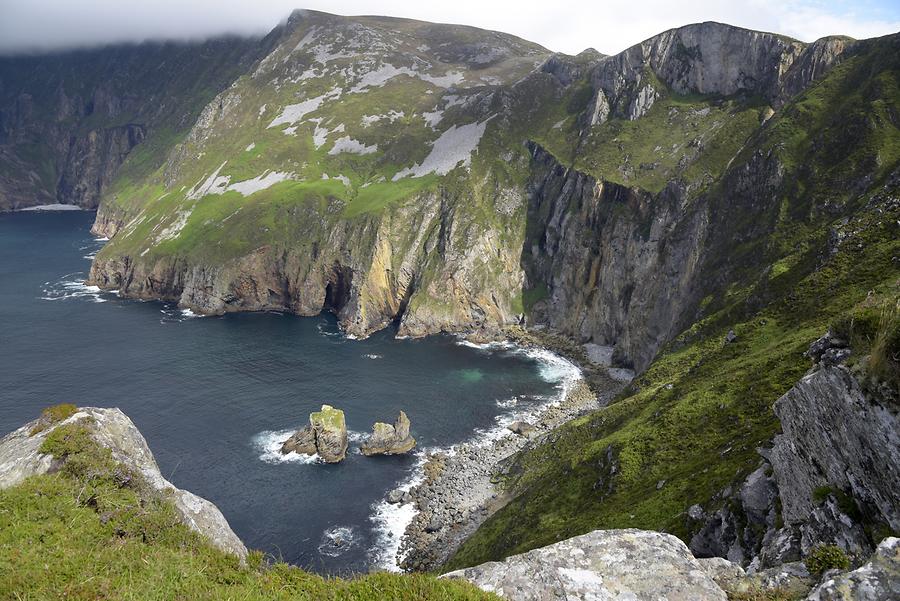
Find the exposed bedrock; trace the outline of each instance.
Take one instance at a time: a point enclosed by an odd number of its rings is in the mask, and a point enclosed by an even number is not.
[[[660,345],[678,331],[684,309],[691,303],[691,286],[699,267],[708,218],[703,208],[688,205],[678,184],[671,184],[658,195],[595,179],[563,165],[539,146],[532,144],[534,175],[529,192],[529,229],[521,257],[529,287],[546,289],[546,298],[534,304],[532,324],[544,324],[578,340],[617,347],[613,361],[643,370],[654,357]]]
[[[312,211],[308,216],[310,225],[294,245],[264,245],[241,257],[224,263],[189,261],[177,255],[100,255],[91,267],[90,281],[103,288],[118,290],[124,297],[169,300],[206,315],[237,311],[277,310],[312,316],[326,309],[336,314],[346,333],[362,337],[398,321],[400,335],[421,336],[437,332],[498,331],[502,326],[521,322],[519,300],[522,282],[518,248],[505,246],[497,229],[487,229],[441,193],[427,193],[382,214],[349,219],[327,219]],[[101,208],[94,230],[96,234],[115,235],[129,230],[120,217]]]
[[[591,74],[594,94],[585,117],[590,125],[601,123],[614,116],[635,120],[646,114],[659,96],[660,83],[680,94],[691,93],[729,95],[740,93],[757,94],[777,108],[824,73],[852,43],[849,39],[837,37],[823,38],[809,45],[774,34],[746,30],[714,22],[704,22],[666,31],[611,57],[602,58]]]
[[[141,476],[154,491],[172,502],[182,523],[208,538],[210,542],[224,551],[245,558],[248,550],[230,527],[220,510],[210,501],[174,486],[163,477],[144,438],[131,420],[119,409],[107,408],[81,407],[73,416],[36,433],[37,426],[45,426],[40,419],[32,421],[0,439],[0,489],[15,486],[29,477],[59,470],[61,462],[50,455],[41,453],[40,449],[49,434],[57,427],[77,422],[89,428],[91,436],[98,444],[109,449],[114,459]]]

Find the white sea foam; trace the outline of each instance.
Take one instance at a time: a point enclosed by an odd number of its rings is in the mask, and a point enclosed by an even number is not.
[[[518,397],[512,397],[514,398],[504,400],[500,400],[496,401],[496,405],[501,408],[507,409],[515,407],[518,403]]]
[[[372,359],[373,360],[382,358],[382,355],[376,354],[364,354],[363,357],[368,359]]]
[[[42,290],[43,294],[40,298],[43,300],[52,301],[76,299],[88,299],[99,303],[106,302],[107,299],[102,297],[103,292],[99,287],[85,284],[84,279],[85,273],[73,273],[62,277],[61,279],[53,282],[45,282]]]
[[[263,431],[253,437],[254,446],[260,454],[259,457],[263,462],[272,464],[287,463],[313,464],[319,462],[320,458],[317,454],[311,455],[300,454],[292,452],[287,454],[281,454],[281,447],[286,440],[300,428],[292,428],[292,429],[276,431]]]
[[[537,348],[523,348],[507,341],[478,344],[459,338],[456,344],[485,352],[505,352],[529,357],[538,362],[539,376],[546,381],[556,384],[556,394],[549,397],[536,397],[537,402],[524,410],[507,412],[495,417],[496,426],[488,429],[476,429],[472,437],[462,443],[471,447],[484,447],[505,436],[513,436],[506,426],[517,420],[532,421],[549,407],[561,402],[582,377],[581,370],[573,363],[549,350]],[[404,533],[418,511],[413,504],[389,504],[385,499],[372,505],[373,514],[370,518],[374,525],[376,544],[371,553],[377,566],[385,570],[398,571],[404,557],[398,555]],[[423,468],[428,455],[435,452],[441,452],[449,456],[455,456],[459,444],[449,448],[420,450],[416,455],[417,460],[410,474],[397,488],[403,491],[408,491],[422,482],[424,478]],[[498,406],[506,408],[503,403],[510,403],[511,407],[518,407],[518,399],[497,402]]]
[[[376,566],[382,569],[395,572],[401,571],[399,565],[404,558],[398,555],[403,535],[417,513],[415,506],[411,503],[390,504],[384,499],[373,504],[370,519],[374,526],[376,542],[374,547],[371,551]],[[409,476],[395,488],[405,492],[420,484],[424,478],[423,470],[428,454],[440,450],[432,448],[418,451],[415,455],[416,462]]]
[[[322,538],[318,550],[320,554],[330,557],[337,557],[345,553],[355,546],[357,541],[357,536],[353,527],[343,526],[335,526],[324,530]]]

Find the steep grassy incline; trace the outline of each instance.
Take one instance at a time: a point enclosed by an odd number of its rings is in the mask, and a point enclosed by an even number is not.
[[[438,580],[434,576],[379,573],[350,579],[324,578],[282,563],[270,563],[258,552],[252,552],[245,566],[183,525],[169,500],[149,493],[145,481],[113,460],[109,451],[92,440],[86,427],[77,422],[60,426],[45,439],[41,450],[66,463],[60,472],[32,477],[17,486],[0,492],[0,597],[6,599],[115,599],[168,600],[172,599],[315,600],[411,600],[431,599],[486,600],[498,598],[463,582]]]
[[[199,43],[149,43],[117,46],[44,55],[0,57],[0,210],[57,202],[95,208],[115,177],[141,178],[158,168],[172,147],[190,130],[203,108],[267,47],[268,42],[257,39],[222,38]],[[123,175],[118,171],[123,162],[127,164]]]
[[[451,568],[493,560],[598,528],[636,527],[672,532],[688,542],[699,526],[686,512],[693,503],[712,511],[724,502],[719,492],[737,484],[761,464],[757,448],[767,446],[780,427],[771,407],[810,367],[803,353],[830,325],[876,321],[882,310],[895,313],[900,291],[900,154],[898,36],[863,43],[824,79],[784,107],[750,139],[723,177],[695,200],[711,221],[701,271],[709,293],[700,303],[696,320],[669,343],[649,368],[611,406],[568,424],[546,441],[522,453],[513,464],[507,484],[512,501],[487,521],[453,558]],[[866,333],[855,351],[865,353],[874,340],[874,328],[858,328]],[[894,318],[884,338],[898,340]],[[738,336],[733,343],[724,342],[730,329]]]

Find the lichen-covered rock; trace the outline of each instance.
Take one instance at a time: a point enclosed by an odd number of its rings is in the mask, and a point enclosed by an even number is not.
[[[680,540],[669,534],[631,529],[621,530],[596,531],[505,559],[501,562],[492,562],[446,574],[445,578],[463,578],[486,590],[516,601],[556,599],[626,599],[636,601],[689,601],[726,601],[726,594]]]
[[[701,566],[720,587],[727,592],[736,591],[740,590],[747,577],[745,571],[740,565],[720,557],[697,559]]]
[[[865,395],[848,369],[842,366],[828,366],[807,375],[775,403],[775,411],[781,421],[783,433],[776,437],[771,458],[782,501],[784,521],[790,524],[806,523],[819,504],[814,497],[817,489],[830,488],[849,494],[858,502],[868,507],[894,530],[900,529],[900,417],[896,409]],[[819,541],[809,540],[806,546],[811,546]]]
[[[325,462],[332,463],[339,462],[345,458],[348,445],[348,438],[344,415],[343,411],[327,405],[322,405],[321,410],[310,415],[310,422],[315,434],[317,451],[319,455]]]
[[[345,459],[348,446],[348,438],[345,420],[343,411],[323,403],[320,411],[311,413],[309,417],[309,424],[295,433],[283,443],[281,450],[283,454],[293,452],[310,455],[318,454],[321,459],[328,463],[336,463]]]
[[[134,472],[139,473],[150,486],[172,501],[183,523],[203,535],[216,547],[243,558],[247,556],[247,549],[231,528],[219,509],[208,500],[176,487],[164,478],[144,438],[130,419],[117,408],[81,407],[74,415],[32,435],[35,426],[39,420],[31,422],[0,439],[0,489],[14,486],[31,476],[48,473],[59,466],[51,456],[40,453],[41,446],[48,434],[61,425],[81,421],[90,428],[93,439],[99,444],[111,450],[113,458]]]
[[[361,446],[361,451],[365,456],[378,455],[393,455],[407,453],[415,447],[416,442],[410,433],[410,422],[405,412],[400,411],[394,425],[378,422],[374,424],[372,433]]]
[[[875,553],[866,564],[855,570],[827,578],[807,597],[807,601],[894,601],[900,598],[900,539],[893,537],[887,537],[879,544]]]

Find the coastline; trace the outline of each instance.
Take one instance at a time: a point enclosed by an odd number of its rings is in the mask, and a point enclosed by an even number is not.
[[[403,534],[384,550],[389,556],[381,558],[381,568],[408,571],[435,571],[445,564],[462,543],[491,515],[505,505],[508,500],[499,477],[507,460],[528,446],[537,444],[554,429],[573,419],[604,406],[624,387],[625,383],[609,377],[603,367],[592,363],[582,347],[561,337],[517,330],[506,331],[503,342],[476,343],[465,341],[460,343],[486,350],[516,349],[546,361],[566,363],[570,371],[559,380],[560,392],[555,398],[524,416],[534,429],[526,435],[515,434],[503,425],[450,448],[425,453],[410,478],[389,495],[395,503],[384,500],[376,508],[383,526],[387,518],[406,522]]]

